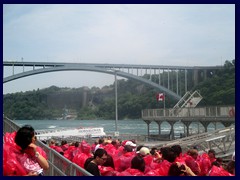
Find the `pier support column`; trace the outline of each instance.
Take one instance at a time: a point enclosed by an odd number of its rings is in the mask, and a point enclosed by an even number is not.
[[[184,129],[184,133],[186,136],[187,138],[190,134],[189,131],[189,127],[191,123],[192,122],[186,121],[182,121],[184,120],[180,121],[187,127],[187,132],[185,132],[185,127]]]
[[[147,136],[149,139],[150,135],[150,125],[151,121],[148,121],[144,120],[144,121],[147,125]]]
[[[162,121],[155,121],[158,125],[158,132],[160,138],[161,135],[161,127]]]
[[[226,127],[228,127],[232,125],[234,123],[230,122],[222,122],[222,124]]]
[[[175,122],[170,121],[166,121],[170,124],[171,127],[169,135],[169,139],[172,140],[176,139],[175,138],[174,135],[174,130],[173,125],[174,127]]]
[[[205,132],[207,132],[207,128],[210,123],[211,122],[201,121],[199,122],[204,126]]]

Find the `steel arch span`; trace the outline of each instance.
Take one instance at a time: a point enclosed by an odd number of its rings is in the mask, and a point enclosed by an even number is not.
[[[101,67],[92,66],[88,65],[82,66],[75,66],[77,65],[71,66],[64,65],[62,66],[54,66],[46,68],[36,69],[20,73],[10,76],[6,77],[3,79],[3,83],[5,83],[21,78],[38,74],[45,73],[60,71],[90,71],[103,73],[120,76],[125,78],[130,79],[136,80],[150,86],[155,88],[164,92],[178,101],[179,100],[182,98],[179,95],[172,91],[168,89],[163,86],[157,84],[149,80],[143,78],[136,75],[131,74],[113,69],[99,68]]]

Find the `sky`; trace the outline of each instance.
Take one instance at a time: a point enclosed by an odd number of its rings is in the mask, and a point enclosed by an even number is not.
[[[3,61],[20,61],[53,62],[96,63],[127,64],[185,66],[210,66],[223,65],[226,60],[235,60],[235,4],[40,4],[3,4]],[[35,75],[19,79],[9,82],[3,84],[3,94],[29,91],[46,88],[54,85],[60,87],[78,88],[83,86],[94,87],[101,87],[114,83],[114,76],[109,74],[81,71],[62,71]],[[6,77],[12,74],[12,68],[4,68],[3,76]],[[23,70],[21,69],[15,69],[15,73]]]

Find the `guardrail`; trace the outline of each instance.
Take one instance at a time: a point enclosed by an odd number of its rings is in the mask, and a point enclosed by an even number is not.
[[[224,117],[235,118],[235,105],[231,106],[216,106],[202,107],[194,108],[190,107],[186,108],[182,108],[180,113],[176,115],[174,114],[176,113],[171,113],[173,109],[146,109],[142,110],[142,118],[157,117]]]
[[[93,176],[92,174],[87,171],[76,164],[72,162],[60,154],[56,151],[52,149],[41,141],[37,140],[37,145],[43,149],[46,153],[47,154],[47,158],[49,165],[49,169],[45,171],[44,170],[44,175],[49,176]],[[4,117],[3,120],[3,135],[7,132],[11,133],[12,132],[17,131],[20,127],[15,123],[13,121],[6,117]]]

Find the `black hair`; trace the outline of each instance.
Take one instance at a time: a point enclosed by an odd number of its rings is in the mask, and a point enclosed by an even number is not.
[[[66,144],[67,144],[67,140],[62,140],[61,143],[62,146]]]
[[[141,148],[145,146],[141,145],[138,145],[140,146],[137,146],[136,151],[140,151]]]
[[[118,144],[116,143],[118,142],[114,139],[115,140],[112,140],[111,144],[114,145]]]
[[[214,154],[214,157],[216,153],[215,150],[211,149],[208,151],[208,155],[210,153]]]
[[[113,167],[111,168],[115,169],[114,162],[114,161],[111,155],[107,154],[107,159],[102,166],[109,167]]]
[[[129,145],[125,145],[124,147],[124,151],[128,152],[132,152],[133,148]]]
[[[104,154],[107,155],[107,154],[106,150],[102,149],[103,148],[98,148],[94,153],[94,158],[95,160],[97,156],[98,157],[101,158]]]
[[[104,141],[103,137],[102,139],[101,137],[98,141],[98,144],[102,144]]]
[[[137,169],[141,171],[142,172],[146,171],[145,170],[145,162],[143,158],[143,157],[137,155],[137,156],[134,157],[131,162],[131,168],[133,169]]]
[[[182,152],[182,149],[180,145],[174,145],[171,147],[178,157]]]
[[[211,163],[212,167],[214,165],[218,167],[220,167],[221,166],[219,162],[217,161],[215,161]]]
[[[170,147],[163,147],[161,148],[162,158],[170,162],[174,162],[177,156],[173,149]]]
[[[154,155],[157,149],[158,148],[154,147],[152,149],[151,147],[150,154],[153,155]]]
[[[25,125],[19,129],[16,134],[15,139],[15,143],[19,146],[20,146],[22,150],[25,150],[29,145],[30,144],[32,143],[32,138],[34,137],[35,133],[34,128],[30,125]]]
[[[228,162],[226,169],[229,173],[234,174],[235,165],[235,161],[232,161],[232,160]]]
[[[173,162],[175,163],[172,163],[170,167],[168,172],[168,176],[176,176],[185,175],[186,177],[186,173],[184,172],[185,168],[184,164],[183,166],[182,164],[179,168],[177,164],[178,163]]]
[[[79,142],[77,140],[74,144],[75,147],[79,147]]]

